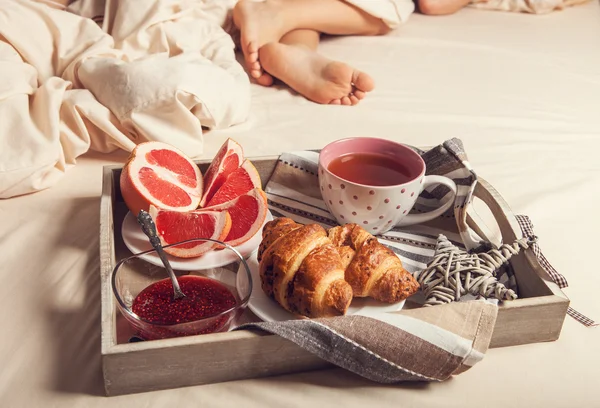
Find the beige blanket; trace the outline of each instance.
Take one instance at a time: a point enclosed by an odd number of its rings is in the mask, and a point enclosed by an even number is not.
[[[107,153],[118,148],[129,150],[137,143],[148,140],[166,141],[184,150],[191,156],[201,155],[203,146],[203,128],[224,128],[246,121],[250,105],[249,80],[240,64],[236,61],[233,41],[221,26],[226,10],[224,2],[176,0],[124,0],[107,2],[104,31],[92,20],[43,4],[27,0],[0,2],[0,159],[0,197],[5,198],[46,188],[54,184],[67,168],[75,164],[75,159],[89,149]]]

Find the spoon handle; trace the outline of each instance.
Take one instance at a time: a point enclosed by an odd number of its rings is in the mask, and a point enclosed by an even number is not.
[[[156,226],[149,213],[143,210],[141,210],[138,215],[137,220],[143,231],[147,236],[152,246],[156,251],[169,275],[174,289],[174,299],[178,299],[185,296],[181,290],[173,270],[163,249],[159,238],[156,231]]]

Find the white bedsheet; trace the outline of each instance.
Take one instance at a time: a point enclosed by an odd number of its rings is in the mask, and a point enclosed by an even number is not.
[[[345,60],[374,75],[378,88],[356,107],[324,106],[313,104],[283,88],[251,86],[252,104],[248,123],[204,134],[204,157],[211,157],[227,137],[237,138],[250,156],[276,154],[288,150],[321,148],[328,141],[347,136],[379,136],[415,145],[433,145],[452,137],[462,138],[476,172],[495,186],[516,212],[531,216],[544,254],[571,285],[565,290],[575,308],[599,321],[597,246],[599,228],[600,163],[597,157],[600,146],[600,6],[596,2],[548,15],[536,16],[466,9],[453,16],[436,18],[414,15],[400,30],[382,38],[345,38],[325,40],[320,51],[329,56]],[[104,399],[100,361],[100,303],[98,221],[102,165],[125,161],[126,154],[88,154],[52,189],[0,202],[0,309],[0,362],[0,405],[8,407],[218,407],[305,407],[310,406],[377,407],[600,407],[597,385],[600,362],[600,329],[587,329],[567,316],[559,341],[491,350],[476,368],[442,384],[379,386],[339,370],[333,370],[218,384]]]

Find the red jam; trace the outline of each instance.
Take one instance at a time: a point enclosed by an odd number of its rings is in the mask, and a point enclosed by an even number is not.
[[[181,299],[174,300],[172,283],[168,278],[157,282],[144,289],[135,299],[132,306],[132,311],[145,321],[155,324],[166,325],[172,325],[195,321],[216,315],[235,306],[237,302],[235,297],[227,287],[215,280],[203,277],[189,275],[180,277],[178,281],[182,291],[186,296]],[[168,328],[153,328],[154,333],[139,333],[146,338],[172,337],[176,335],[190,335],[211,333],[220,330],[231,316],[224,315],[205,322],[198,322],[198,327],[186,329],[184,333],[176,333]]]

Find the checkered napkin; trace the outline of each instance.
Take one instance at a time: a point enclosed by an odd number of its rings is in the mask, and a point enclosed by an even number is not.
[[[491,301],[475,300],[470,297],[451,305],[442,305],[426,308],[419,307],[411,300],[402,312],[345,316],[334,318],[248,323],[238,329],[259,329],[284,337],[325,360],[374,381],[385,383],[404,381],[441,381],[466,370],[482,359],[489,345],[497,314],[497,305]],[[460,248],[473,249],[487,243],[467,226],[465,208],[470,201],[478,178],[469,164],[460,139],[453,139],[428,151],[419,151],[427,165],[427,174],[444,175],[453,179],[458,187],[455,205],[432,226],[425,224],[411,227],[395,228],[377,238],[397,254],[408,271],[413,272],[424,269],[433,257],[438,234],[442,233]],[[337,225],[322,199],[318,185],[318,151],[301,151],[282,154],[265,190],[273,216],[288,217],[302,224],[317,223],[327,228]],[[411,212],[416,213],[429,211],[452,197],[448,188],[441,186],[432,186],[422,193]],[[516,282],[509,267],[504,269],[498,280],[519,293]],[[536,246],[536,253],[553,278],[563,287],[567,281],[551,267]],[[519,217],[525,236],[534,235],[527,217]]]

